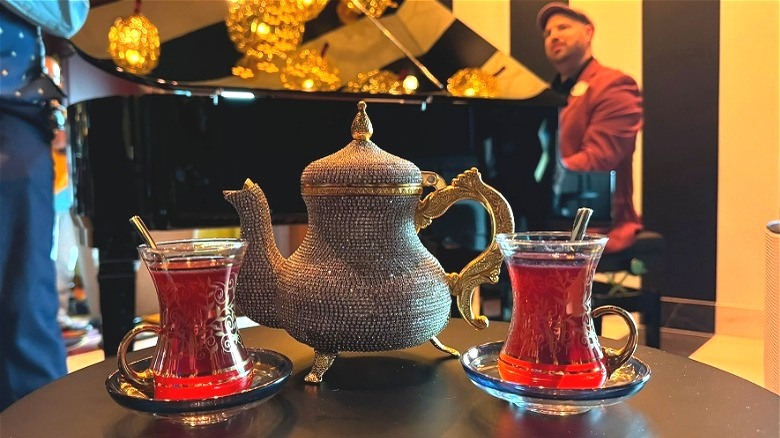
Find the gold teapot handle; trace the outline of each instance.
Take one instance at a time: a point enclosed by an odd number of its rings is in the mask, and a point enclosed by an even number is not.
[[[475,315],[472,306],[473,291],[478,286],[485,283],[497,283],[503,259],[495,239],[496,234],[514,232],[514,218],[508,202],[498,191],[483,182],[480,173],[475,167],[460,174],[448,186],[441,176],[433,172],[422,172],[423,186],[432,187],[436,189],[421,200],[415,214],[415,224],[418,231],[430,225],[432,220],[442,215],[457,201],[469,199],[479,202],[487,209],[492,224],[490,245],[476,258],[470,262],[458,273],[447,273],[447,281],[451,292],[457,299],[457,306],[463,318],[474,328],[481,329],[488,327],[488,319],[483,315]]]

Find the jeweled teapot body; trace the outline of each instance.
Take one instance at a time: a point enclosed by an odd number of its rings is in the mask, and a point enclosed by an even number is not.
[[[448,274],[422,244],[416,233],[458,200],[473,199],[483,203],[493,219],[494,234],[514,230],[512,214],[506,201],[498,192],[483,183],[475,168],[465,172],[447,186],[437,174],[421,171],[412,163],[384,151],[370,141],[371,125],[362,102],[352,128],[354,140],[340,151],[310,164],[301,175],[302,195],[307,207],[309,221],[307,232],[299,248],[286,260],[280,255],[273,239],[267,202],[260,188],[249,180],[241,191],[225,191],[226,198],[236,207],[241,220],[242,236],[250,242],[238,285],[238,304],[249,317],[262,324],[283,328],[297,340],[313,347],[316,352],[314,368],[305,380],[317,383],[340,351],[379,351],[406,348],[430,341],[438,348],[456,356],[457,351],[444,346],[435,338],[445,327],[449,318],[451,295],[455,295],[463,317],[477,328],[487,327],[486,317],[474,315],[471,306],[472,290],[481,283],[496,282],[502,259],[494,242],[461,272]],[[426,185],[435,189],[421,200]]]

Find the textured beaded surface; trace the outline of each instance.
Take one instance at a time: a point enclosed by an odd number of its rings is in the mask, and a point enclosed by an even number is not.
[[[367,139],[356,139],[338,152],[310,164],[303,172],[301,182],[304,187],[326,187],[332,189],[328,195],[303,195],[309,218],[307,233],[300,247],[285,261],[278,252],[273,238],[267,201],[259,187],[249,181],[241,191],[226,192],[226,197],[236,208],[241,218],[242,238],[249,241],[248,252],[238,281],[238,299],[240,307],[249,317],[261,324],[285,328],[294,338],[323,352],[354,351],[378,351],[405,348],[426,342],[443,330],[447,323],[451,304],[450,291],[443,268],[421,243],[416,233],[414,217],[420,201],[419,193],[393,194],[393,187],[421,186],[422,174],[414,164],[384,151]],[[337,195],[341,187],[346,192],[355,187],[371,188],[372,186],[386,188],[371,195]]]
[[[273,239],[268,203],[261,189],[248,180],[242,190],[226,192],[226,197],[240,213],[242,238],[248,241],[248,250],[238,283],[239,306],[250,318],[262,324],[284,328],[296,339],[315,348],[322,358],[335,358],[329,354],[344,351],[379,351],[407,348],[430,340],[444,329],[448,321],[452,299],[447,276],[439,263],[423,246],[416,232],[415,215],[421,206],[422,176],[420,169],[411,162],[386,152],[369,140],[374,130],[365,111],[366,103],[359,102],[357,115],[352,124],[352,142],[342,149],[307,166],[301,177],[302,195],[307,207],[308,219],[307,233],[299,248],[286,261],[281,257]],[[313,381],[319,381],[327,366],[323,366]]]
[[[282,325],[294,338],[321,351],[375,351],[405,348],[423,343],[443,330],[448,320],[451,298],[444,271],[436,259],[424,248],[416,234],[413,219],[418,200],[415,196],[373,196],[331,197],[305,196],[310,222],[307,234],[299,249],[288,259],[280,278],[280,287],[284,292],[278,295],[277,308]]]
[[[419,168],[409,161],[396,156],[385,151],[369,140],[354,140],[344,148],[333,154],[313,162],[304,169],[301,180],[302,185],[376,185],[399,184],[421,184],[421,172]]]
[[[236,289],[236,301],[240,310],[255,322],[274,328],[281,328],[276,303],[278,292],[278,279],[285,262],[275,243],[271,224],[270,209],[265,195],[257,185],[248,180],[242,190],[225,191],[225,197],[234,207],[240,216],[241,238],[247,240],[247,248],[242,269],[240,270]]]

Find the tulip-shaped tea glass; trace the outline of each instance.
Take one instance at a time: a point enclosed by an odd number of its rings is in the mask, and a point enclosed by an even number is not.
[[[147,325],[136,327],[126,335],[120,344],[118,352],[119,368],[127,379],[140,388],[153,389],[155,399],[186,400],[228,395],[246,389],[251,384],[253,360],[244,347],[237,328],[234,307],[236,282],[245,251],[246,242],[235,239],[193,239],[158,243],[154,249],[145,244],[138,247],[139,254],[149,271],[158,296],[160,311],[160,326]],[[158,340],[152,356],[149,369],[140,371],[128,365],[126,358],[127,349],[138,334],[145,331],[157,332]]]
[[[601,235],[587,235],[580,241],[569,241],[570,233],[560,232],[529,232],[496,235],[496,239],[508,267],[513,293],[513,310],[508,337],[499,355],[498,368],[502,380],[524,385],[565,389],[597,388],[603,385],[612,373],[630,359],[637,346],[637,326],[629,312],[615,306],[603,306],[591,311],[591,290],[595,269],[608,238]],[[592,319],[608,313],[618,314],[630,328],[627,344],[617,352],[601,349]]]

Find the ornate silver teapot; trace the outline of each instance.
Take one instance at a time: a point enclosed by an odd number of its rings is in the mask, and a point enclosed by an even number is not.
[[[314,366],[304,380],[311,383],[319,382],[340,351],[382,351],[406,348],[430,341],[437,348],[457,357],[457,351],[440,343],[436,338],[448,322],[452,295],[456,296],[461,315],[475,328],[485,328],[489,324],[486,317],[474,314],[472,307],[473,290],[480,284],[497,282],[502,258],[494,238],[497,233],[514,231],[514,221],[510,206],[501,194],[483,182],[476,168],[465,171],[448,184],[434,172],[422,172],[413,163],[386,152],[369,140],[374,130],[365,111],[366,104],[361,101],[352,126],[353,141],[338,152],[313,162],[306,167],[301,177],[302,195],[308,211],[308,229],[300,246],[287,260],[280,254],[273,237],[269,206],[262,190],[249,179],[241,190],[224,191],[225,198],[236,208],[240,218],[241,236],[248,241],[248,248],[238,281],[237,300],[240,309],[252,320],[271,327],[282,327],[293,337],[315,349]],[[465,199],[476,200],[485,206],[492,220],[492,240],[489,247],[459,273],[446,273],[434,256],[425,249],[416,233],[456,202]],[[421,199],[424,187],[430,187],[434,190]]]

